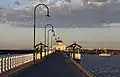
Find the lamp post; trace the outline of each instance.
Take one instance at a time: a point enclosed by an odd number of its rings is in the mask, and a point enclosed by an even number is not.
[[[45,25],[45,32],[44,43],[46,46],[46,30],[47,26],[51,26],[52,30],[53,28],[54,27],[50,24],[46,24],[48,25]],[[46,54],[46,48],[45,50],[45,56]]]
[[[47,5],[43,4],[37,4],[34,9],[34,23],[33,21],[34,25],[34,40],[33,45],[34,49],[33,54],[34,65],[35,63],[35,50],[36,52],[35,47],[35,35],[36,29],[35,31],[36,25],[36,10],[38,6],[42,5],[46,7],[47,8],[47,12],[46,17],[50,17],[49,13],[49,9]]]
[[[48,34],[47,39],[48,51],[49,53],[49,32],[52,31],[54,36],[55,34],[55,33],[54,29],[49,29],[47,34],[47,36]],[[47,52],[47,54],[48,54],[48,53]]]

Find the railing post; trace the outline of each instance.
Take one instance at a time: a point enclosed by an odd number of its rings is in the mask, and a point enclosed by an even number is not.
[[[3,73],[5,70],[5,59],[3,55]]]
[[[15,68],[15,56],[13,56],[13,68]]]
[[[13,64],[14,65],[13,61],[14,57],[12,55],[11,58],[11,68],[14,68]]]
[[[1,64],[2,58],[0,56],[0,74],[1,72]]]
[[[9,70],[9,56],[6,56],[6,70]]]
[[[3,59],[4,59],[2,55],[1,66],[1,72],[5,71],[3,69]]]
[[[17,55],[15,55],[15,67],[17,67]]]
[[[16,67],[18,67],[18,55],[16,55]]]
[[[15,62],[15,55],[14,58],[14,69],[16,67]]]
[[[2,60],[3,58],[1,56],[1,64],[0,62],[1,66],[1,70],[0,68],[1,72],[2,74],[2,68],[3,68],[2,64]]]

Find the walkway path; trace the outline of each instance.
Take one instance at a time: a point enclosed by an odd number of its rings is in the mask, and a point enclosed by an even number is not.
[[[51,55],[47,58],[45,59],[41,62],[34,68],[28,71],[30,72],[27,73],[23,76],[21,77],[85,77],[85,74],[81,71],[80,70],[75,64],[74,64],[66,57],[62,54],[62,53],[59,52],[55,53]]]

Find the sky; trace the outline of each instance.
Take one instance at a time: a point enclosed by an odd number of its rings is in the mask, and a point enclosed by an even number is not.
[[[39,43],[40,41],[44,42],[44,25],[48,24],[52,24],[55,28],[56,34],[61,39],[67,44],[69,44],[75,41],[79,42],[83,47],[90,48],[88,47],[96,48],[101,47],[116,48],[120,48],[120,34],[119,36],[120,30],[120,4],[120,0],[71,0],[0,0],[0,44],[0,49],[31,49],[33,46],[33,7],[39,3],[43,3],[47,5],[50,9],[50,13],[51,17],[50,19],[46,19],[45,17],[46,11],[45,7],[39,7],[37,10],[37,18],[36,25],[37,23],[36,39],[36,43]]]

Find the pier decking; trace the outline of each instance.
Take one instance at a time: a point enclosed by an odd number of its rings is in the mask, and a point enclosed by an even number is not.
[[[28,72],[23,76],[21,77],[85,77],[85,73],[81,70],[74,64],[66,57],[61,53],[59,52],[55,52],[57,53],[52,54],[47,58],[43,60],[36,65],[36,67],[35,67]]]

